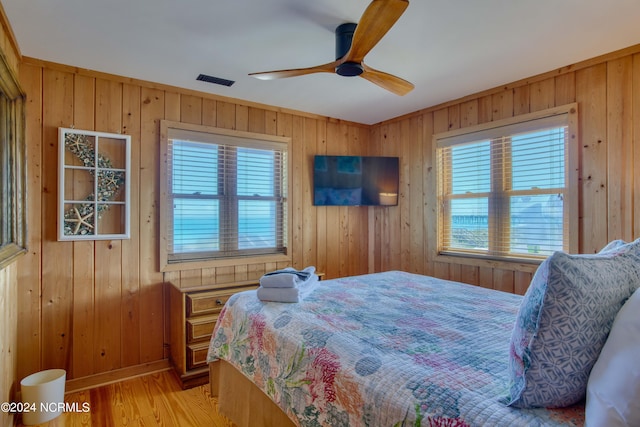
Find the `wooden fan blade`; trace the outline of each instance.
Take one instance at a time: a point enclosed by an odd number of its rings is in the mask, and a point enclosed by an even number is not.
[[[408,0],[373,0],[371,4],[367,7],[355,29],[350,50],[345,56],[344,60],[347,62],[353,62],[360,63],[366,55],[382,38],[396,22],[407,8],[409,3]]]
[[[414,86],[412,83],[393,75],[379,71],[362,64],[365,71],[359,76],[395,94],[402,96],[413,90]]]
[[[325,72],[335,73],[335,67],[342,61],[333,61],[333,62],[313,67],[294,69],[270,71],[264,72],[250,73],[249,75],[262,80],[268,80],[292,77],[300,76],[314,73]]]

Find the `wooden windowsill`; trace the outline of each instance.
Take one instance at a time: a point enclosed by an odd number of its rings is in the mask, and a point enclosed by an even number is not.
[[[433,261],[453,264],[468,265],[480,267],[485,267],[524,272],[535,273],[542,260],[503,260],[461,255],[443,255],[439,254],[434,257]]]

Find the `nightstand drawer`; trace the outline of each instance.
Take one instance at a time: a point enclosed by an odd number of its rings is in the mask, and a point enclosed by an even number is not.
[[[211,315],[203,316],[187,319],[187,343],[191,344],[193,342],[205,339],[208,340],[210,339],[218,317],[217,313],[216,315]]]
[[[208,340],[200,343],[188,345],[187,348],[187,369],[192,369],[204,366],[206,365],[206,359],[208,351],[209,344]]]
[[[218,291],[212,291],[210,292],[205,292],[190,294],[186,294],[187,316],[188,317],[206,314],[215,314],[219,313],[226,302],[233,294],[233,292],[225,291],[224,292]]]
[[[186,296],[186,313],[187,317],[208,314],[215,314],[219,313],[226,302],[232,295],[238,292],[255,289],[259,286],[256,285],[248,285],[250,286],[236,287],[238,288],[211,291],[192,293],[188,293]]]

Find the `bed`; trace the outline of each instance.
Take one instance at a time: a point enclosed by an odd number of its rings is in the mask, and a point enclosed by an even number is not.
[[[584,402],[562,409],[515,409],[503,403],[509,391],[509,341],[522,296],[405,272],[387,272],[309,283],[302,289],[302,302],[291,304],[261,302],[253,290],[234,295],[223,308],[211,340],[209,352],[212,392],[219,396],[220,410],[238,425],[363,426],[578,426],[584,425]]]

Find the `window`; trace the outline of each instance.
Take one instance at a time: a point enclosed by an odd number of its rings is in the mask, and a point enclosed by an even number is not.
[[[161,251],[161,260],[165,271],[169,265],[189,262],[236,259],[242,257],[285,255],[287,247],[287,154],[288,140],[284,138],[162,121],[163,147],[166,163],[161,211],[161,226],[165,236]]]
[[[437,155],[438,181],[438,253],[444,255],[478,256],[501,259],[540,260],[559,250],[570,251],[577,249],[573,231],[577,226],[577,181],[576,177],[575,130],[577,107],[572,105],[502,121],[435,135]]]
[[[24,94],[3,55],[0,55],[0,219],[0,269],[5,268],[26,251],[26,234],[27,230],[26,205],[26,152],[24,112],[25,106]]]

